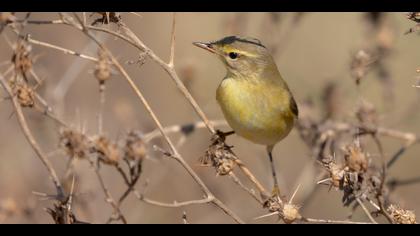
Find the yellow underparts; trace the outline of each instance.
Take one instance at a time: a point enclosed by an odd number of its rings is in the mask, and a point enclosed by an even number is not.
[[[288,135],[293,126],[294,120],[294,115],[290,108],[290,102],[291,96],[288,90],[278,83],[271,81],[257,81],[252,79],[236,78],[231,78],[227,77],[221,83],[217,91],[217,99],[226,119],[229,124],[237,134],[255,143],[272,146]]]

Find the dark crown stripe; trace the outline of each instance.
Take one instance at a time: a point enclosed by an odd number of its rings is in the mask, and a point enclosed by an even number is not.
[[[253,39],[240,38],[236,36],[228,36],[230,37],[226,37],[218,41],[212,43],[217,44],[221,44],[228,45],[233,43],[237,41],[240,42],[252,44],[265,48],[265,46],[257,39],[251,38]]]

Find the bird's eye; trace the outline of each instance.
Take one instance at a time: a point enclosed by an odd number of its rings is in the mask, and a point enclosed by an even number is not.
[[[229,55],[230,59],[237,59],[238,55],[238,53],[232,52],[231,52],[227,55]]]

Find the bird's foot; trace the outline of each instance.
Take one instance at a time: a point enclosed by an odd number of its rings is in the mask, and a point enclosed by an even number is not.
[[[271,193],[271,196],[274,197],[279,197],[280,195],[280,187],[279,189],[278,185],[274,185],[273,189]]]

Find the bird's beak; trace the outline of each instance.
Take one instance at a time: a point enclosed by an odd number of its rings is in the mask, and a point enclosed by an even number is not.
[[[195,42],[193,42],[193,46],[194,45],[198,47],[206,50],[212,53],[215,53],[216,52],[211,43]]]

